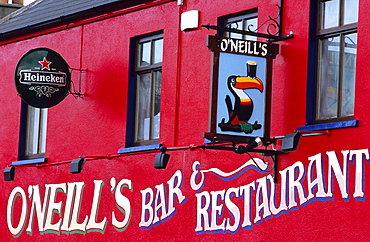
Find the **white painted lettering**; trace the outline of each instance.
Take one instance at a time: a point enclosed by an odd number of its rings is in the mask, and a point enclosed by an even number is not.
[[[271,188],[270,189],[270,193],[269,208],[272,214],[277,216],[280,212],[288,210],[288,208],[286,202],[287,193],[286,189],[287,183],[286,175],[287,173],[287,169],[283,169],[285,170],[279,172],[280,174],[280,186],[281,190],[280,193],[280,204],[278,208],[276,208],[275,204],[277,200],[276,195],[277,194],[276,187],[276,183],[274,182],[274,178],[270,175],[267,176],[267,179],[269,179]]]
[[[240,187],[240,193],[244,198],[244,208],[243,206],[244,214],[244,219],[242,225],[243,228],[252,225],[251,221],[252,219],[252,206],[251,202],[252,198],[251,189],[255,190],[255,183],[254,181],[251,183]]]
[[[231,223],[231,219],[229,218],[227,218],[226,223],[226,230],[231,232],[235,232],[238,230],[240,221],[240,211],[238,207],[232,202],[231,197],[236,196],[234,197],[239,198],[239,188],[231,188],[226,191],[225,200],[225,204],[227,208],[231,214],[234,220],[234,224],[232,226]]]
[[[254,221],[254,223],[256,223],[261,220],[260,214],[262,210],[263,212],[263,218],[265,218],[271,215],[269,208],[268,198],[267,185],[266,177],[262,177],[262,178],[256,180],[256,181],[258,184],[256,191],[256,215]]]
[[[153,219],[153,210],[152,206],[153,202],[153,191],[151,188],[147,188],[141,191],[140,191],[142,195],[142,207],[141,220],[139,224],[140,227],[150,227],[152,223]]]
[[[211,225],[210,229],[211,231],[220,230],[224,230],[225,228],[225,220],[224,218],[220,224],[218,224],[218,218],[222,218],[223,204],[224,203],[219,204],[218,202],[220,197],[221,202],[223,202],[225,194],[225,190],[221,190],[223,191],[211,191]]]
[[[175,196],[177,197],[179,205],[180,204],[182,204],[185,200],[186,198],[182,193],[181,189],[183,178],[182,172],[179,170],[175,172],[175,173],[167,183],[168,183],[168,189],[169,187],[168,194],[169,198],[168,199],[168,207],[167,216],[171,216],[175,211]]]
[[[343,168],[341,169],[336,153],[333,151],[326,152],[326,153],[328,157],[328,167],[329,165],[328,174],[328,183],[327,196],[329,197],[333,196],[332,193],[333,188],[332,185],[332,175],[333,171],[336,178],[338,184],[343,198],[348,199],[347,180],[348,164],[347,160],[349,152],[349,150],[344,150],[346,151],[342,151],[343,157]]]
[[[85,218],[82,223],[78,223],[79,220],[82,201],[82,196],[85,185],[85,183],[83,182],[77,182],[76,184],[76,188],[74,201],[71,219],[69,229],[70,233],[75,233],[73,232],[81,233],[85,233],[86,231],[86,225],[88,221],[88,217],[86,214]]]
[[[9,196],[7,206],[7,222],[8,228],[11,233],[14,237],[18,237],[22,232],[26,223],[27,207],[26,195],[24,191],[21,187],[15,187]],[[22,203],[21,212],[18,224],[15,228],[13,225],[14,209],[14,204],[17,198],[18,197],[22,198]]]
[[[289,203],[288,208],[291,209],[297,206],[296,200],[295,191],[297,190],[299,196],[300,204],[300,205],[304,204],[307,200],[305,196],[303,187],[301,181],[303,179],[304,173],[305,170],[303,165],[302,162],[298,161],[291,166],[286,169],[288,169],[289,181]],[[298,176],[295,180],[296,169],[298,172]]]
[[[220,46],[220,47],[222,51],[226,51],[228,47],[228,40],[226,39],[222,39]]]
[[[124,218],[122,221],[118,221],[113,210],[112,215],[112,223],[116,230],[121,232],[125,230],[127,228],[130,221],[131,215],[131,206],[130,201],[127,197],[123,196],[121,192],[122,188],[127,187],[131,192],[132,190],[132,184],[131,180],[126,179],[122,179],[118,184],[116,189],[115,190],[115,200],[120,211],[124,214]]]
[[[160,220],[161,219],[162,220],[167,216],[166,211],[166,203],[165,192],[165,188],[163,184],[159,184],[161,185],[156,185],[156,194],[154,202],[155,203],[154,210],[154,215],[153,224],[155,224],[159,222]],[[161,212],[161,218],[158,217],[158,212]]]
[[[54,219],[54,214],[56,213],[60,215],[61,218],[61,214],[62,202],[55,202],[57,192],[61,191],[65,193],[66,189],[66,185],[67,184],[63,183],[61,184],[48,184],[45,186],[46,190],[50,190],[49,194],[47,210],[44,228],[45,233],[46,232],[53,231],[58,233],[59,234],[61,223],[61,219],[59,219],[57,223],[52,224],[52,223]]]
[[[364,196],[364,190],[363,186],[364,182],[363,174],[364,158],[369,161],[369,150],[367,149],[362,149],[358,150],[351,150],[349,155],[349,159],[352,160],[354,156],[355,160],[355,191],[353,195],[353,197],[358,198],[363,198]]]
[[[313,156],[309,157],[310,162],[308,166],[307,179],[308,189],[308,193],[307,200],[311,200],[312,198],[317,197],[323,198],[327,196],[324,187],[323,169],[322,164],[322,158],[321,153],[320,153]],[[317,190],[317,191],[315,195],[313,194],[313,190],[316,186]],[[316,177],[314,180],[313,177],[316,173]]]
[[[104,218],[101,222],[97,222],[96,220],[98,216],[98,211],[100,203],[101,197],[101,193],[104,182],[101,180],[94,180],[94,193],[90,216],[89,220],[87,224],[86,229],[88,232],[91,231],[95,231],[99,232],[104,233],[106,226],[107,222],[107,218],[105,216]]]
[[[37,219],[38,223],[38,228],[40,232],[44,232],[44,222],[48,203],[49,189],[45,189],[44,200],[42,207],[41,204],[41,199],[40,194],[39,187],[40,186],[37,185],[33,186],[29,186],[28,188],[29,196],[31,200],[31,207],[29,219],[29,223],[27,228],[27,232],[32,235],[32,229],[34,216],[34,212],[36,212]]]
[[[206,191],[199,193],[196,194],[197,202],[197,217],[196,215],[197,221],[195,231],[197,232],[205,231],[211,230],[210,229],[208,211],[210,204],[210,194]],[[204,229],[203,227],[204,225]]]

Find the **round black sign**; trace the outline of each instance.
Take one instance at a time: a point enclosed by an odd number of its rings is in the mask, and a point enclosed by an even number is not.
[[[18,94],[25,102],[34,107],[41,108],[48,108],[56,105],[64,99],[68,93],[70,86],[70,82],[71,76],[68,65],[64,59],[55,51],[45,48],[32,49],[24,55],[22,57],[17,64],[15,72],[15,83]]]

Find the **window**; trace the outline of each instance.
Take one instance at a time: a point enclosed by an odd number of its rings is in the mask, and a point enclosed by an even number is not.
[[[161,33],[153,35],[136,38],[132,41],[134,48],[132,54],[135,60],[132,69],[130,90],[134,90],[135,97],[129,97],[131,104],[129,111],[134,122],[130,125],[130,121],[128,124],[132,129],[128,128],[128,138],[130,141],[126,144],[129,146],[145,145],[158,143],[160,127],[160,101],[162,74],[162,67],[163,37]],[[129,133],[131,129],[134,133]]]
[[[219,20],[219,25],[224,26],[231,28],[248,31],[255,31],[257,28],[258,19],[257,16],[257,11],[255,10],[248,10],[250,11],[246,11],[239,13],[222,17]],[[229,32],[231,33],[225,33],[224,36],[226,37],[242,39],[250,40],[255,41],[257,40],[257,37],[235,33]]]
[[[318,52],[317,57],[316,88],[315,123],[331,122],[336,121],[349,120],[353,118],[354,112],[355,81],[356,67],[357,33],[358,0],[333,0],[325,1],[321,0],[319,4],[319,25],[317,32],[317,48]]]
[[[31,159],[44,157],[46,145],[46,137],[47,119],[47,115],[48,109],[44,108],[36,108],[23,103],[22,117],[23,123],[21,126],[21,135],[20,158],[23,159]]]

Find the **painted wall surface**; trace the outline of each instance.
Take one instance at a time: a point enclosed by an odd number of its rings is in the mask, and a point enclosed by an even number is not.
[[[274,183],[272,171],[260,172],[248,155],[225,151],[196,149],[168,150],[171,156],[167,169],[157,170],[152,166],[157,151],[114,157],[119,149],[125,147],[130,38],[160,30],[164,32],[163,75],[162,82],[160,143],[167,147],[181,147],[204,144],[202,133],[209,131],[212,53],[206,47],[206,36],[215,34],[215,30],[199,29],[179,32],[179,13],[190,10],[199,10],[201,24],[217,25],[218,17],[258,7],[259,22],[276,15],[278,1],[268,0],[253,1],[237,0],[185,0],[184,6],[178,6],[175,1],[94,21],[61,30],[41,32],[12,41],[0,42],[0,82],[2,89],[0,101],[0,162],[2,170],[18,159],[21,98],[17,96],[14,82],[14,70],[19,59],[30,49],[45,47],[58,52],[72,68],[88,69],[81,77],[83,98],[70,95],[59,104],[49,109],[46,152],[49,164],[62,164],[37,167],[17,167],[15,181],[0,181],[0,241],[130,241],[135,240],[180,241],[365,241],[369,239],[370,207],[368,199],[370,186],[369,122],[367,52],[370,2],[360,1],[359,13],[355,119],[359,121],[359,127],[332,129],[330,135],[303,137],[297,151],[277,156],[278,183]],[[280,50],[273,63],[271,127],[271,137],[285,135],[305,125],[308,57],[309,1],[288,1],[284,2],[283,23],[283,36],[293,30],[294,38],[279,42]],[[70,174],[68,162],[80,156],[103,156],[112,158],[88,160],[80,174]],[[73,83],[78,84],[79,72],[72,72]],[[262,156],[253,153],[256,162],[261,162]],[[281,139],[274,148],[281,149]]]

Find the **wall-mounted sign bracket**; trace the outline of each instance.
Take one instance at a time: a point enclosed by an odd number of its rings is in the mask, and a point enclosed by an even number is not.
[[[288,153],[283,150],[266,149],[254,148],[259,145],[255,142],[253,141],[246,145],[247,146],[242,145],[238,145],[232,144],[232,146],[226,146],[211,144],[205,144],[197,146],[195,147],[197,148],[206,149],[221,150],[228,151],[232,151],[239,154],[249,154],[250,158],[254,161],[254,158],[248,153],[259,153],[263,155],[263,157],[268,156],[270,156],[273,161],[273,167],[269,170],[264,170],[258,166],[257,167],[263,172],[267,172],[273,170],[273,173],[274,183],[278,183],[278,166],[277,164],[278,160],[278,155],[280,154],[284,154]]]
[[[82,80],[82,74],[87,72],[87,69],[84,69],[70,68],[71,69],[71,73],[72,75],[73,71],[77,71],[79,72],[78,76],[79,74],[78,86],[78,90],[75,89],[74,83],[75,82],[71,81],[70,91],[69,89],[69,94],[71,94],[75,97],[84,97],[84,92],[83,94],[81,86]],[[73,91],[72,89],[73,87]]]
[[[227,32],[231,32],[240,34],[253,36],[258,37],[266,38],[266,41],[269,42],[273,42],[280,41],[292,38],[295,36],[292,33],[288,35],[282,36],[271,35],[269,34],[258,33],[251,31],[240,30],[238,29],[220,26],[217,26],[208,24],[206,25],[200,25],[208,29],[212,29]]]
[[[268,16],[269,19],[263,22],[260,26],[253,30],[252,29],[253,25],[249,25],[247,30],[241,30],[236,28],[232,28],[223,26],[217,26],[208,24],[200,26],[207,28],[208,30],[211,29],[217,30],[221,32],[231,32],[246,35],[257,37],[266,38],[267,43],[268,42],[273,42],[280,41],[292,38],[295,36],[293,35],[291,31],[290,33],[291,34],[282,36],[281,25],[282,27],[282,12],[283,0],[280,1],[280,5],[275,5],[278,7],[279,11],[278,15],[274,18],[270,16]],[[264,26],[266,26],[266,30],[267,34],[261,33],[256,32]],[[276,31],[274,33],[269,29],[275,29]]]

